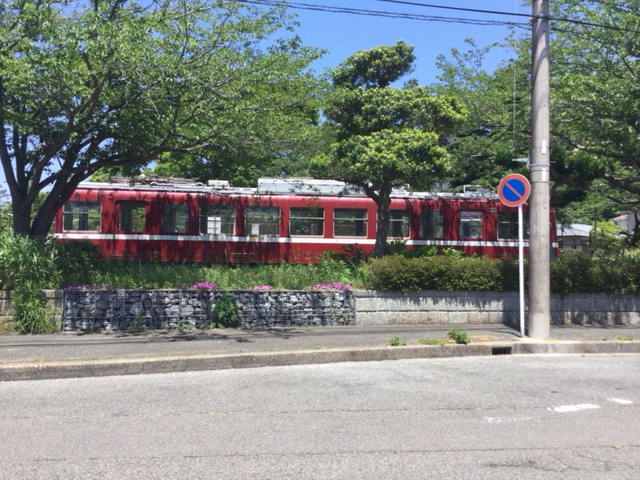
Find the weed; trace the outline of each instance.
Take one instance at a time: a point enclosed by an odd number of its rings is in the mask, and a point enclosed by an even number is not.
[[[187,322],[180,320],[178,324],[178,330],[189,330],[193,329],[193,325],[187,321]]]
[[[215,305],[212,312],[216,323],[223,328],[228,328],[235,327],[239,324],[240,318],[235,296],[232,292],[225,292],[218,300]]]
[[[392,337],[391,339],[390,337],[389,344],[391,346],[406,346],[406,341],[399,339],[399,337]]]
[[[128,334],[129,333],[140,333],[146,331],[147,329],[144,318],[142,315],[136,315],[133,322],[131,323],[127,329]]]
[[[446,344],[448,341],[444,339],[420,339],[416,342],[419,344],[426,345],[433,345],[438,346]]]
[[[604,341],[608,341],[610,339],[606,336],[605,336],[601,339]]]
[[[36,288],[30,287],[28,283],[14,290],[12,298],[12,317],[14,324],[15,332],[26,334],[49,333],[56,332],[59,328],[53,316],[48,312],[46,299],[42,291]]]
[[[463,344],[465,345],[471,342],[467,333],[463,331],[460,331],[454,328],[455,329],[451,329],[448,333],[449,337],[457,344]]]
[[[620,336],[616,336],[616,340],[619,341],[635,341],[635,337],[632,335],[618,335]]]

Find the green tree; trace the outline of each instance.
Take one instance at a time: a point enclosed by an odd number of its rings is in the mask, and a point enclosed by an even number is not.
[[[551,44],[551,56],[553,60],[552,124],[554,134],[568,152],[579,152],[582,156],[591,158],[602,167],[600,178],[594,185],[599,194],[616,202],[622,210],[637,210],[640,203],[640,84],[640,70],[638,33],[640,29],[640,3],[636,0],[623,0],[615,2],[589,2],[574,0],[563,1],[553,0],[551,4],[554,32]]]
[[[452,159],[450,181],[453,188],[468,184],[478,184],[492,188],[496,187],[506,173],[516,172],[528,175],[526,163],[515,163],[514,159],[525,159],[529,157],[530,139],[530,54],[528,49],[530,41],[521,38],[506,45],[493,44],[480,49],[472,40],[467,40],[471,48],[466,53],[453,49],[449,59],[443,56],[439,57],[438,64],[442,71],[435,89],[443,94],[455,95],[469,110],[469,114],[448,146]],[[603,171],[602,165],[591,156],[578,151],[567,150],[560,138],[554,138],[551,147],[551,195],[553,207],[561,210],[568,205],[585,199],[594,180],[599,178]],[[514,48],[517,56],[489,73],[483,67],[485,55],[493,48],[508,47]]]
[[[390,224],[390,205],[392,189],[407,184],[417,188],[427,188],[435,183],[447,170],[448,156],[444,145],[446,137],[452,133],[456,124],[464,117],[464,111],[454,99],[434,96],[425,88],[410,82],[403,88],[393,88],[392,84],[411,71],[414,60],[413,48],[401,41],[392,46],[383,46],[360,52],[350,57],[333,72],[334,91],[329,95],[323,111],[337,139],[320,163],[330,176],[361,188],[377,205],[377,231],[374,255],[378,257],[383,255]]]
[[[15,233],[40,237],[48,232],[55,213],[70,196],[79,183],[101,169],[140,169],[167,152],[228,161],[220,152],[240,151],[247,145],[275,141],[294,132],[300,123],[308,123],[309,99],[313,99],[319,82],[307,68],[318,52],[303,46],[291,30],[294,26],[284,7],[252,6],[244,2],[215,0],[166,0],[151,2],[128,0],[43,0],[36,2],[10,0],[0,3],[0,158],[11,197]],[[43,203],[30,221],[38,193],[47,192]]]

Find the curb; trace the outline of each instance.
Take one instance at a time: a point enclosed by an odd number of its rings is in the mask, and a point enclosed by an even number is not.
[[[222,355],[198,355],[116,359],[104,360],[89,360],[0,364],[0,381],[17,381],[150,374],[265,367],[348,362],[383,361],[393,360],[479,356],[542,354],[619,354],[640,353],[640,342],[604,341],[596,341],[528,342],[493,342],[462,345],[382,347],[368,348],[313,350]]]

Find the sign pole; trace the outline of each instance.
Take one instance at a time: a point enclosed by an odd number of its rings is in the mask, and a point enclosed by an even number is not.
[[[524,280],[524,251],[523,242],[524,244],[523,235],[523,208],[521,203],[518,207],[518,232],[519,254],[519,284],[520,306],[520,332],[521,338],[525,338],[525,321]]]

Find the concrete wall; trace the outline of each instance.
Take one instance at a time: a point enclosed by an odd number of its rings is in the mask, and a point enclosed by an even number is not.
[[[357,301],[356,324],[367,325],[434,324],[456,325],[473,324],[504,324],[519,329],[520,315],[519,293],[512,292],[427,291],[403,295],[373,291],[356,291]],[[583,294],[563,297],[555,294],[551,299],[551,321],[555,324],[629,324],[640,325],[640,296],[621,296],[601,294]],[[525,298],[525,312],[527,307]]]

